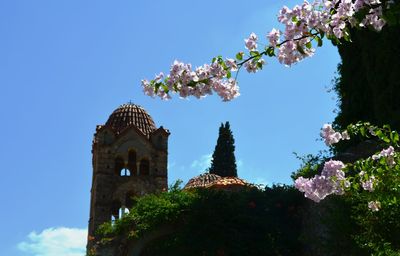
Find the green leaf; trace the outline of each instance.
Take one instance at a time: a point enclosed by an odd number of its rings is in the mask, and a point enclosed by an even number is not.
[[[297,43],[297,47],[296,47],[299,52],[304,55],[305,55],[305,52],[303,48],[298,44]]]
[[[166,94],[167,93],[169,92],[168,86],[164,85],[166,84],[161,84],[161,86]]]
[[[323,45],[323,41],[321,37],[317,36],[315,38],[317,42],[319,48],[320,47]]]
[[[244,53],[242,52],[240,52],[236,54],[236,59],[238,60],[242,60],[243,58]]]
[[[227,75],[226,76],[228,79],[231,78],[231,72],[227,72]]]
[[[393,143],[397,144],[399,140],[399,134],[396,132],[392,132],[394,133],[392,141],[393,141]]]
[[[360,133],[364,138],[366,136],[366,132],[365,127],[360,127]]]
[[[267,55],[271,57],[274,56],[275,56],[275,52],[273,47],[268,47],[266,50]]]
[[[261,54],[257,51],[250,51],[250,54],[252,57],[260,55]]]
[[[159,89],[160,85],[160,83],[156,83],[158,84],[155,84],[155,87],[154,92],[157,93]]]
[[[312,47],[311,41],[309,41],[306,43],[306,47],[309,49],[313,48]]]
[[[381,130],[378,129],[374,131],[374,132],[378,138],[382,138],[383,136],[383,134]]]

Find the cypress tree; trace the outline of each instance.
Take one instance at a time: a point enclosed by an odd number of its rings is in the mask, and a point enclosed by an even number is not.
[[[209,173],[218,175],[224,177],[232,176],[237,177],[237,170],[236,161],[234,153],[235,148],[233,135],[230,126],[229,122],[225,122],[225,126],[222,122],[219,130],[219,134],[217,142],[212,158],[211,166],[209,169]]]

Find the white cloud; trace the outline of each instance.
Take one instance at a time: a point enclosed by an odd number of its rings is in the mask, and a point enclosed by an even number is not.
[[[210,167],[211,166],[212,154],[206,154],[202,156],[201,155],[200,159],[192,161],[191,168],[196,170],[199,173],[204,173],[206,169]]]
[[[18,244],[18,250],[25,252],[29,255],[40,256],[82,256],[86,254],[87,231],[86,229],[71,228],[63,227],[58,227],[56,228],[50,228],[46,229],[39,233],[35,231],[31,232],[27,237],[27,241],[22,242]]]

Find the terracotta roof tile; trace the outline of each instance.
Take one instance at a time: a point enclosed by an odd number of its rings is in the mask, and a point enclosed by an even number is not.
[[[213,174],[205,173],[207,174],[202,174],[191,179],[188,182],[183,189],[199,188],[203,187],[204,188],[219,188],[242,187],[248,187],[252,186],[252,185],[244,180],[237,177],[223,177]]]
[[[156,127],[154,122],[150,115],[140,106],[130,103],[128,104],[124,104],[118,107],[110,116],[107,121],[105,125],[113,129],[117,134],[124,130],[127,127],[133,125],[137,127],[144,135],[149,136],[152,132],[156,130]]]
[[[222,178],[223,177],[213,174],[206,173],[195,177],[189,180],[187,184],[185,185],[184,189],[187,189],[201,187],[206,187],[213,182],[217,180]]]

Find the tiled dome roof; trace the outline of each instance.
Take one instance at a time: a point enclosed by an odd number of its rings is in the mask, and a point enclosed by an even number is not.
[[[250,186],[250,184],[244,180],[237,177],[223,177],[219,179],[210,184],[208,187],[217,187],[215,188],[222,187],[220,188],[231,186]]]
[[[107,121],[105,125],[113,129],[116,133],[120,133],[122,131],[127,127],[133,125],[137,127],[143,134],[147,136],[155,130],[157,129],[154,122],[150,115],[140,106],[130,103],[124,104],[118,107],[110,116]]]
[[[195,177],[189,180],[187,184],[186,184],[184,188],[186,189],[202,187],[206,187],[208,186],[217,180],[221,179],[222,177],[218,175],[206,173]]]
[[[228,190],[235,190],[247,187],[254,187],[253,185],[244,180],[237,177],[222,177],[218,175],[206,173],[195,177],[189,180],[187,184],[185,185],[184,189],[201,188],[210,188]]]

